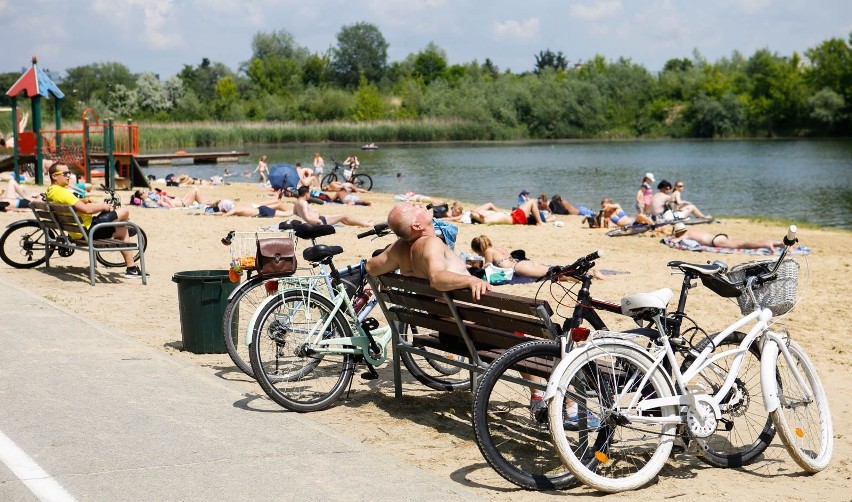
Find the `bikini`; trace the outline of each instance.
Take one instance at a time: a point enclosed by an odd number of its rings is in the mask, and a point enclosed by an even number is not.
[[[618,212],[611,215],[610,219],[613,223],[617,225],[619,220],[622,218],[626,216],[626,214],[623,210],[619,210]]]
[[[720,237],[723,237],[728,238],[728,235],[723,233],[719,233],[721,234],[716,234],[711,240],[711,246],[716,247],[715,242],[716,239]]]

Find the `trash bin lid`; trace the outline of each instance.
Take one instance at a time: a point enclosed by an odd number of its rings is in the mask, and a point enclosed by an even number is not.
[[[173,275],[172,280],[177,283],[187,281],[210,282],[210,283],[219,282],[230,282],[228,270],[199,270],[195,271],[187,271],[177,272]]]

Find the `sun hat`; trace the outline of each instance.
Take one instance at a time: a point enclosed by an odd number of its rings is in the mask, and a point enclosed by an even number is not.
[[[655,178],[653,174],[654,173],[649,172],[645,174],[644,177],[649,179],[651,182],[655,182]]]
[[[673,230],[673,234],[677,235],[678,234],[686,231],[687,229],[685,224],[681,222],[679,222],[674,225]]]
[[[530,193],[531,192],[527,189],[522,189],[519,195],[529,195]]]

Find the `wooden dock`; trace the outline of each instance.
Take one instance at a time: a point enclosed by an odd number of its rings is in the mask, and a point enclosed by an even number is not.
[[[206,164],[226,162],[237,162],[239,158],[248,156],[249,152],[242,152],[233,151],[229,152],[188,152],[156,154],[139,154],[134,156],[139,166],[144,167],[151,165],[161,165],[189,163],[196,164]]]

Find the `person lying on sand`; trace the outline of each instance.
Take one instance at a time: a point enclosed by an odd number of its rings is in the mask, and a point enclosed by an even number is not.
[[[548,265],[538,264],[526,258],[526,253],[522,252],[518,253],[511,253],[505,248],[494,246],[489,237],[485,235],[481,235],[471,240],[471,249],[476,253],[484,257],[486,263],[490,263],[497,267],[513,269],[515,275],[526,277],[539,278],[545,276],[548,272],[550,268]],[[597,279],[604,279],[603,275],[597,270],[592,270],[592,276]]]
[[[528,200],[510,213],[499,211],[493,203],[487,203],[476,210],[471,212],[470,216],[471,220],[478,223],[494,225],[497,224],[533,224],[538,225],[542,224],[546,221],[542,216],[538,208],[538,200]]]
[[[746,241],[734,238],[724,233],[713,234],[696,229],[687,227],[684,223],[679,222],[674,225],[672,234],[675,236],[670,240],[677,242],[688,239],[692,240],[704,246],[737,249],[744,249],[767,248],[774,252],[776,247],[780,247],[784,244],[779,241],[766,240],[760,241]]]

